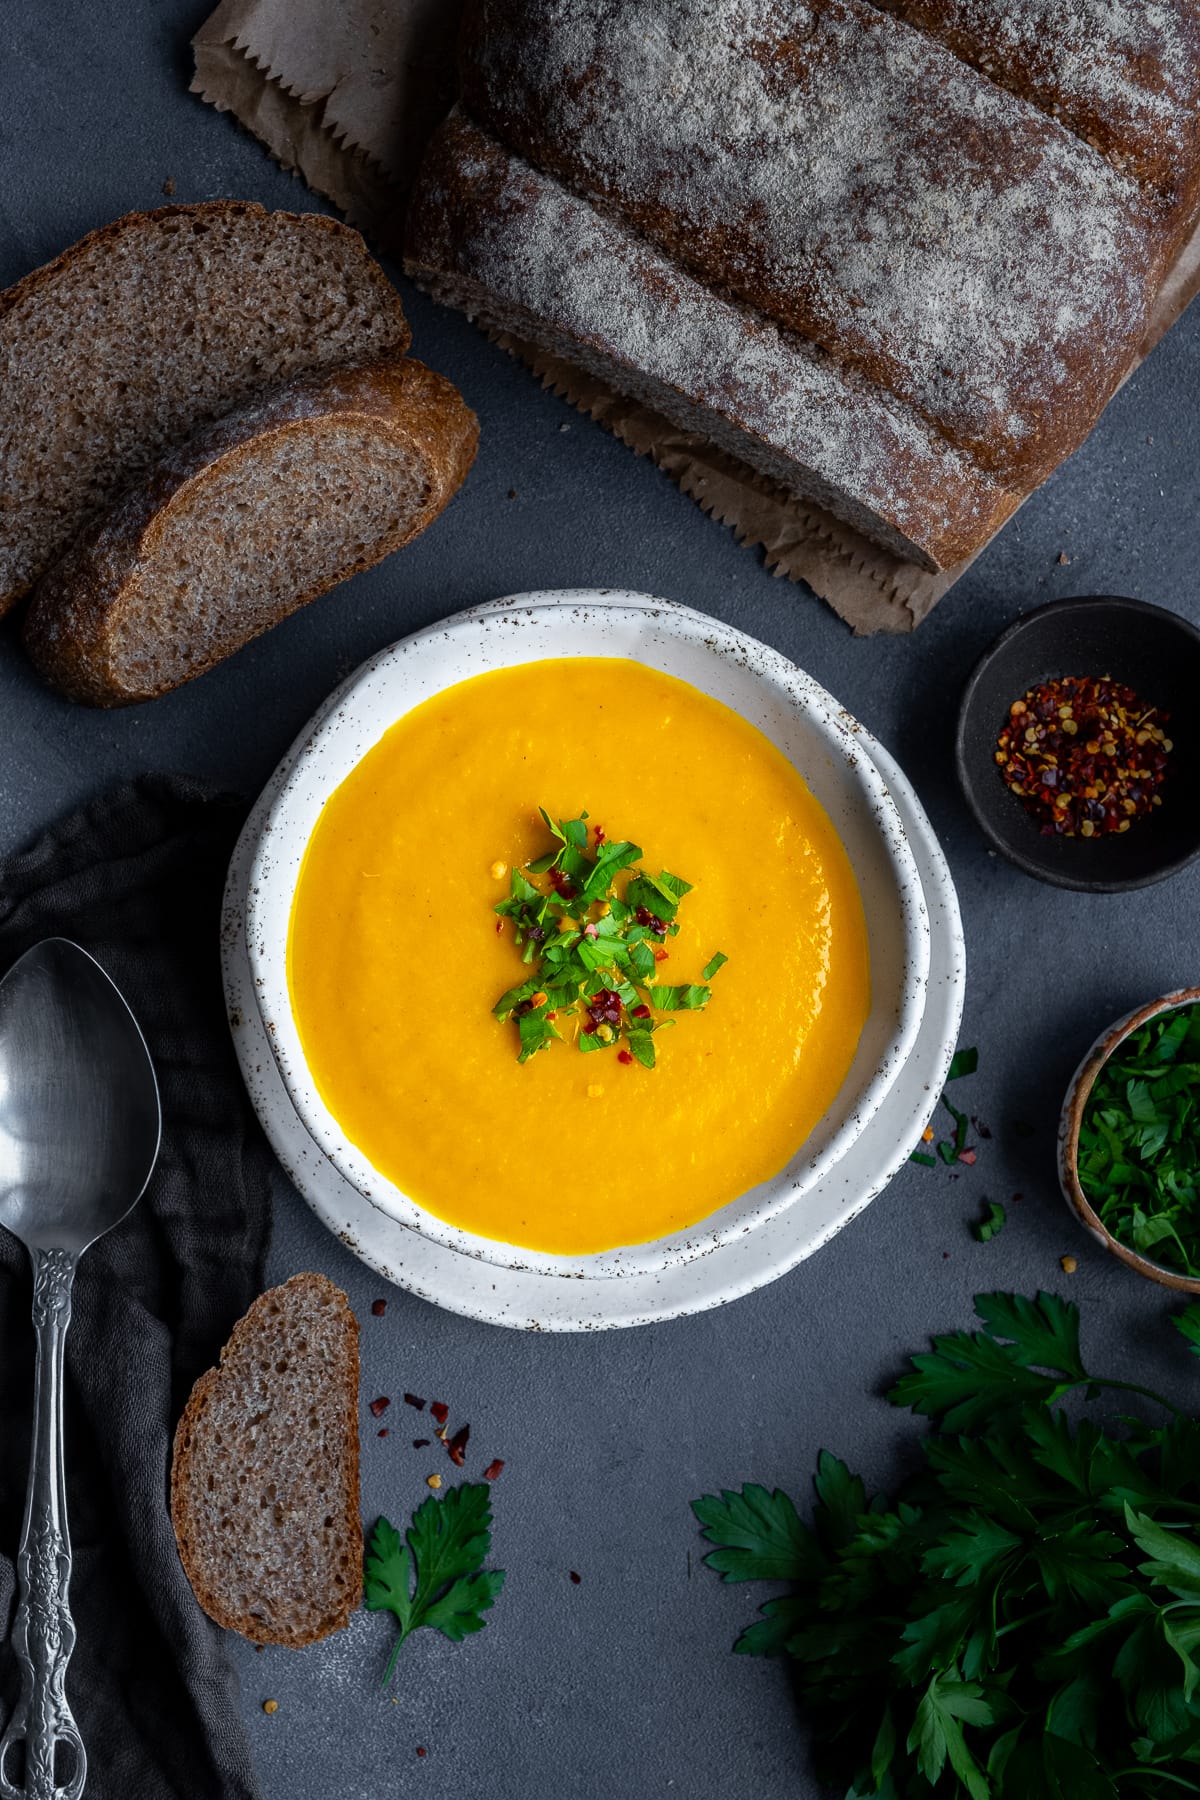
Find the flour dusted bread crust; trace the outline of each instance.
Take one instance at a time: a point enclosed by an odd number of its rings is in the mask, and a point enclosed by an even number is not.
[[[90,235],[0,295],[0,615],[27,591],[85,523],[165,451],[269,384],[351,362],[404,354],[411,337],[398,296],[357,232],[320,214],[270,213],[255,203],[223,200],[129,215]]]
[[[439,514],[462,483],[476,451],[478,423],[450,383],[413,359],[349,367],[292,382],[213,424],[172,452],[85,531],[36,588],[24,625],[25,646],[44,677],[70,698],[103,707],[150,699],[195,677],[323,592],[412,540]]]
[[[929,426],[914,409],[809,343],[706,286],[645,240],[507,150],[460,112],[449,118],[429,152],[411,217],[409,272],[438,299],[561,353],[684,428],[704,434],[760,473],[802,493],[914,562],[953,564],[1004,521],[1017,499]]]
[[[358,1326],[344,1293],[321,1274],[304,1273],[261,1295],[235,1327],[218,1364],[198,1379],[176,1431],[171,1478],[171,1512],[181,1560],[201,1606],[216,1622],[256,1642],[296,1647],[316,1641],[343,1627],[359,1603],[362,1587],[362,1532],[359,1507]]]
[[[583,363],[692,429],[699,428],[787,487],[932,569],[963,559],[1085,437],[1135,355],[1168,263],[1195,214],[1198,174],[1194,0],[1014,0],[712,0],[660,0],[652,7],[614,8],[598,0],[468,0],[461,59],[463,112],[438,133],[418,185],[405,258],[412,274],[440,297]],[[1101,46],[1070,36],[1080,9],[1109,23]],[[565,246],[545,228],[554,192],[562,221],[575,208]],[[825,423],[841,408],[845,418],[821,453]],[[657,309],[638,296],[658,287]],[[1004,59],[1003,80],[984,71]]]

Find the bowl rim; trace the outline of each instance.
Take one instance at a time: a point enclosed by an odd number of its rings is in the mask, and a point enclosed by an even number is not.
[[[1150,1019],[1181,1006],[1200,1003],[1200,985],[1175,991],[1140,1005],[1103,1030],[1085,1054],[1069,1083],[1060,1119],[1058,1156],[1060,1185],[1066,1202],[1079,1220],[1104,1247],[1139,1274],[1178,1291],[1200,1294],[1200,1277],[1190,1277],[1132,1249],[1112,1233],[1089,1202],[1079,1180],[1077,1170],[1079,1133],[1084,1112],[1097,1078],[1120,1044]]]
[[[780,653],[709,615],[654,596],[613,589],[536,590],[458,612],[386,647],[354,670],[307,723],[280,765],[281,780],[253,857],[245,919],[245,935],[261,1017],[289,1098],[316,1147],[380,1212],[448,1247],[481,1260],[578,1279],[650,1272],[675,1260],[689,1260],[741,1235],[793,1203],[840,1158],[878,1108],[909,1052],[923,1013],[930,954],[930,924],[921,882],[902,821],[875,763],[858,748],[858,723],[819,684]],[[790,1176],[784,1172],[748,1192],[764,1196],[753,1212],[712,1227],[724,1208],[681,1233],[607,1251],[561,1256],[479,1236],[438,1218],[383,1175],[349,1141],[315,1089],[292,1017],[284,967],[282,984],[272,973],[266,917],[270,904],[279,905],[280,877],[273,835],[281,830],[290,803],[303,791],[322,746],[355,695],[427,643],[507,621],[523,627],[539,614],[549,620],[575,613],[586,619],[610,609],[667,630],[683,642],[732,653],[741,664],[750,654],[758,677],[783,688],[829,748],[844,763],[875,820],[875,829],[897,887],[904,958],[897,1019],[881,1055],[823,1151]],[[282,873],[289,918],[299,863]],[[384,726],[355,753],[355,764],[380,739]],[[439,684],[443,688],[469,676],[460,674]]]
[[[976,823],[990,843],[1008,862],[1033,878],[1065,890],[1097,894],[1127,892],[1158,884],[1183,870],[1200,855],[1200,831],[1194,847],[1149,872],[1130,878],[1081,878],[1052,871],[1031,854],[1022,851],[994,828],[986,811],[977,803],[973,768],[966,749],[966,725],[980,684],[995,658],[1014,641],[1048,618],[1103,606],[1165,621],[1191,639],[1200,653],[1200,630],[1186,617],[1156,603],[1121,595],[1100,594],[1072,596],[1048,602],[1020,615],[1004,628],[976,660],[964,686],[958,710],[955,737],[955,765],[960,788]]]

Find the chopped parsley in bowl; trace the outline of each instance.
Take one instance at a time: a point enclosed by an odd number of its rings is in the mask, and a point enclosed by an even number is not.
[[[1107,1247],[1140,1272],[1175,1288],[1200,1292],[1200,1003],[1200,988],[1176,992],[1135,1011],[1098,1040],[1069,1089],[1060,1136],[1060,1175],[1065,1195],[1080,1218]]]

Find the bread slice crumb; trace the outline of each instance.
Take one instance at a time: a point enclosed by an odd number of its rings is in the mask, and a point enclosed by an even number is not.
[[[306,1646],[344,1627],[360,1600],[363,1582],[363,1548],[359,1498],[358,1385],[358,1325],[344,1292],[320,1273],[302,1273],[260,1296],[234,1328],[217,1367],[198,1378],[176,1431],[171,1479],[171,1513],[181,1560],[200,1605],[216,1622],[259,1644]]]

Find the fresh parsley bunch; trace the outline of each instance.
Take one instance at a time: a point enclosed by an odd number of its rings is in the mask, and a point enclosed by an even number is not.
[[[788,1594],[768,1601],[734,1648],[744,1654],[789,1654],[813,1726],[820,1773],[851,1800],[1113,1800],[1176,1800],[1200,1790],[1200,1426],[1149,1390],[1092,1374],[1081,1360],[1078,1308],[1056,1297],[986,1294],[975,1299],[983,1331],[937,1337],[932,1354],[918,1355],[889,1398],[937,1422],[924,1444],[924,1470],[894,1499],[875,1497],[834,1456],[822,1451],[815,1478],[817,1505],[809,1527],[786,1495],[753,1486],[696,1501],[694,1509],[714,1550],[705,1559],[726,1581],[766,1579],[791,1583]],[[1094,1401],[1103,1389],[1124,1389],[1154,1401],[1168,1422],[1073,1420],[1059,1404],[1072,1391]],[[1200,1353],[1200,1303],[1175,1321]]]

